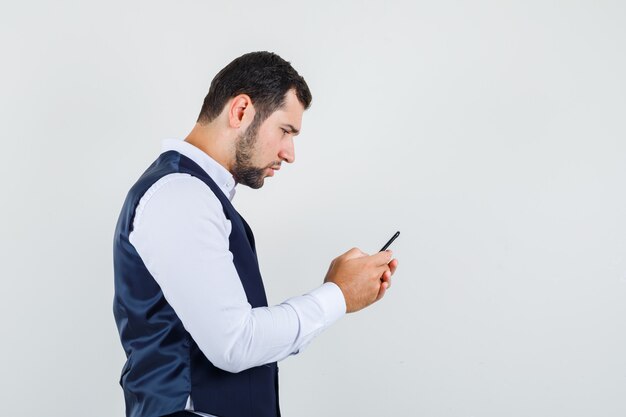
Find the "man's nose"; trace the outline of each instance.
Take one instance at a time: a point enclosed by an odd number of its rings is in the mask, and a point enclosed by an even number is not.
[[[295,148],[293,142],[293,137],[290,137],[288,141],[286,141],[286,145],[280,151],[278,156],[283,160],[289,163],[293,163],[295,160]]]

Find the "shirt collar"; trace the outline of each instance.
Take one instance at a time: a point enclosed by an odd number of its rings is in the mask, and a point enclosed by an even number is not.
[[[203,151],[191,144],[183,140],[175,139],[165,139],[162,143],[162,152],[166,152],[171,150],[176,151],[192,160],[202,168],[214,181],[220,188],[225,195],[232,201],[235,195],[235,189],[236,183],[230,172],[220,164]]]

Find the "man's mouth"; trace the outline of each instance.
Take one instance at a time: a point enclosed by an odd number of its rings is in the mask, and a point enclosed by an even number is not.
[[[282,165],[275,165],[273,166],[268,167],[269,171],[269,175],[267,176],[272,176],[276,173],[274,172],[280,170],[281,166]]]

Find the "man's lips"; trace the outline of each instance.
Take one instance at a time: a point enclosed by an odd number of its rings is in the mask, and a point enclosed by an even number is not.
[[[269,170],[269,176],[273,176],[274,175],[274,171],[276,171],[280,169],[280,165],[278,166],[272,166],[268,168]]]

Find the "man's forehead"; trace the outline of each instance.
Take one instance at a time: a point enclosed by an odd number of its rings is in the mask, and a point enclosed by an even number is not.
[[[289,91],[285,101],[282,107],[276,110],[270,117],[278,123],[288,125],[294,130],[299,131],[304,111],[304,106],[299,101],[293,92]],[[289,95],[291,92],[292,96]]]

